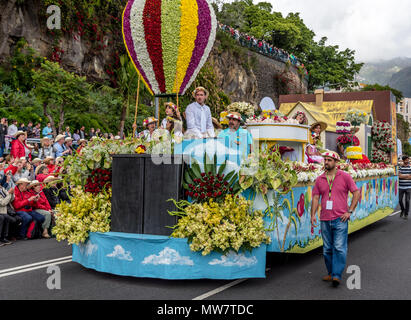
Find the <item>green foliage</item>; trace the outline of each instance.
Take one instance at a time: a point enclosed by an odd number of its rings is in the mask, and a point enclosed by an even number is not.
[[[280,12],[271,12],[271,6],[265,3],[253,4],[253,1],[244,1],[238,0],[231,3],[225,3],[217,14],[218,20],[222,23],[231,26],[257,38],[266,40],[275,46],[283,49],[295,55],[305,66],[309,74],[309,90],[328,83],[338,86],[346,86],[354,79],[354,75],[359,72],[363,64],[359,63],[355,63],[355,51],[348,49],[341,51],[338,46],[332,46],[326,45],[327,38],[323,38],[318,42],[314,41],[315,33],[305,25],[303,20],[298,13],[291,13],[284,17]]]
[[[362,91],[391,91],[396,98],[396,103],[398,103],[404,98],[402,92],[391,87],[387,85],[385,86],[383,86],[379,84],[374,84],[370,85],[366,85],[363,89],[362,87]]]
[[[34,68],[37,68],[41,64],[42,59],[36,56],[35,52],[32,48],[28,46],[27,41],[22,37],[16,44],[14,48],[14,52],[8,62],[2,66],[0,66],[0,83],[8,86],[13,90],[25,92],[30,91],[33,87],[32,77],[34,73]]]
[[[403,154],[411,157],[411,144],[409,142],[405,142],[403,145]]]

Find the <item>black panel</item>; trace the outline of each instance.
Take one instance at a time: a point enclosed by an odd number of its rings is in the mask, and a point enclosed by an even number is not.
[[[150,155],[115,155],[113,158],[113,177],[112,218],[111,231],[116,232],[121,232],[160,235],[170,235],[172,230],[165,227],[175,225],[177,221],[176,217],[173,217],[168,214],[168,210],[174,210],[175,208],[172,202],[166,202],[170,199],[180,200],[182,195],[181,185],[183,166],[181,158],[176,162],[173,158],[172,164],[160,164],[159,157],[152,159]]]

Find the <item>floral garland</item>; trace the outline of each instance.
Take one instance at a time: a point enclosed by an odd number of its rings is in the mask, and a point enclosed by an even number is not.
[[[213,46],[216,35],[217,22],[213,8],[207,0],[170,0],[166,1],[156,0],[149,1],[145,0],[129,0],[123,15],[123,35],[126,48],[135,66],[141,75],[146,85],[153,94],[184,94],[194,80],[205,63]]]
[[[296,119],[292,119],[285,116],[280,112],[277,110],[263,110],[262,114],[259,116],[255,116],[255,115],[251,117],[246,120],[246,124],[252,125],[253,124],[276,124],[280,123],[287,124],[299,124],[299,121]]]

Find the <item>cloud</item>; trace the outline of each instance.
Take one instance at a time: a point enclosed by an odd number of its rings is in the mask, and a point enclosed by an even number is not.
[[[397,57],[410,56],[411,48],[411,20],[408,15],[411,10],[411,0],[397,0],[390,2],[383,0],[347,0],[343,1],[333,0],[267,0],[273,4],[274,11],[280,12],[285,16],[291,12],[299,12],[306,25],[316,33],[316,39],[326,36],[329,40],[328,44],[339,45],[342,50],[349,48],[356,51],[356,61],[367,62],[383,59],[391,59]]]
[[[216,259],[213,260],[209,262],[209,265],[220,265],[226,267],[236,266],[240,267],[247,266],[251,266],[257,264],[257,258],[254,256],[250,258],[245,257],[244,253],[238,254],[232,251],[230,251],[227,255],[223,256],[222,256],[220,260]]]
[[[130,251],[125,251],[123,247],[121,245],[117,245],[114,247],[114,251],[110,254],[107,254],[107,257],[116,258],[117,258],[120,260],[133,261],[133,259],[130,253]]]
[[[142,264],[165,265],[186,265],[193,266],[194,262],[188,257],[180,256],[180,254],[175,250],[168,247],[167,247],[157,255],[151,255],[145,258],[142,262]]]
[[[97,244],[93,244],[89,239],[86,244],[82,244],[79,246],[81,254],[83,255],[84,253],[86,256],[90,256],[91,255],[98,250],[98,246]]]

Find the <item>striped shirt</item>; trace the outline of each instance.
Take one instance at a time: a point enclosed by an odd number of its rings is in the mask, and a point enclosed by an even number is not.
[[[411,189],[411,180],[399,179],[399,189]],[[399,175],[411,175],[411,166],[407,166],[405,167],[399,167]]]

